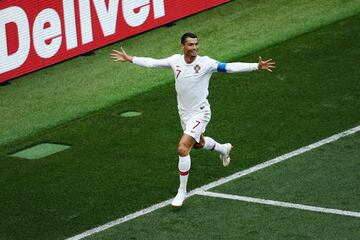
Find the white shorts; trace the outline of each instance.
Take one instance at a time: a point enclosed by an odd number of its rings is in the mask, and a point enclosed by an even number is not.
[[[205,107],[200,107],[198,111],[183,111],[179,110],[179,114],[182,128],[185,134],[189,135],[194,138],[194,140],[198,143],[199,143],[201,135],[205,132],[207,124],[208,124],[211,118],[211,113],[210,106],[203,106]]]

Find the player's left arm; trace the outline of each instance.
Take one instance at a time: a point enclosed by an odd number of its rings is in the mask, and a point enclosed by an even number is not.
[[[272,72],[272,69],[275,68],[275,62],[272,61],[272,59],[266,60],[264,62],[260,56],[259,59],[258,63],[245,63],[241,62],[225,63],[219,63],[218,62],[216,71],[221,72],[234,73],[243,72],[247,72],[259,70],[266,70]]]
[[[259,70],[266,70],[272,72],[272,69],[275,68],[275,64],[277,64],[271,59],[270,59],[263,61],[261,56],[259,56],[258,67]]]

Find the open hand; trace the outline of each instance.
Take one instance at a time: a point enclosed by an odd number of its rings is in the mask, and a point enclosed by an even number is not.
[[[264,61],[262,59],[260,55],[259,57],[258,68],[261,70],[266,70],[272,72],[272,69],[275,68],[275,62],[271,61],[273,60],[271,59]]]
[[[110,54],[113,61],[117,62],[118,61],[125,62],[129,61],[127,62],[132,62],[132,58],[134,57],[127,55],[127,54],[123,48],[121,47],[120,51],[114,50],[113,50],[111,54]]]

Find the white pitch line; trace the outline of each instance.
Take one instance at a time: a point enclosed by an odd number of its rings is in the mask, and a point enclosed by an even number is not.
[[[211,197],[227,199],[261,204],[274,206],[304,210],[323,213],[334,214],[338,215],[355,217],[360,218],[360,212],[355,212],[336,209],[318,207],[314,206],[305,205],[301,204],[297,204],[285,202],[270,200],[258,198],[249,197],[227,194],[211,192],[201,192],[197,194],[200,195],[207,196]]]
[[[360,131],[360,126],[358,126],[340,133],[334,135],[309,145],[280,156],[262,163],[254,166],[250,168],[233,174],[227,177],[222,178],[216,181],[200,187],[201,191],[206,191],[212,188],[216,187],[225,183],[252,173],[268,167],[270,166],[286,160],[293,157],[304,153],[319,147],[326,144],[336,141],[339,139],[355,133]]]
[[[154,205],[153,205],[149,207],[133,213],[126,216],[110,222],[100,226],[87,231],[78,235],[65,239],[68,240],[76,240],[81,239],[94,234],[105,230],[115,226],[131,220],[138,217],[149,213],[153,211],[161,208],[166,206],[170,204],[172,199],[170,199]]]
[[[228,182],[239,178],[249,174],[260,170],[286,160],[290,158],[301,154],[326,144],[355,133],[360,131],[360,125],[353,128],[337,134],[307,146],[301,148],[273,159],[267,161],[245,170],[241,171],[208,184],[193,190],[188,193],[188,197],[201,193],[210,189]],[[166,206],[170,204],[172,199],[169,199],[136,212],[115,220],[105,224],[89,230],[73,237],[64,240],[79,240],[94,234],[105,230],[128,221],[133,219],[144,215]]]

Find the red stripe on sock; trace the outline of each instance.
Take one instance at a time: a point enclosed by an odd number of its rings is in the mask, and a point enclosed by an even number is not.
[[[189,173],[189,171],[183,172],[180,171],[179,174],[182,176],[187,176]]]

